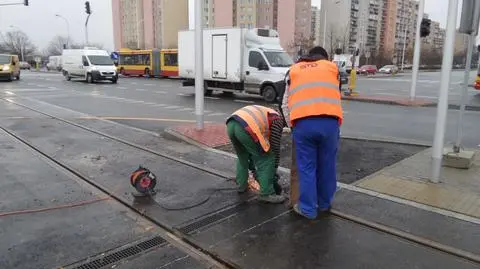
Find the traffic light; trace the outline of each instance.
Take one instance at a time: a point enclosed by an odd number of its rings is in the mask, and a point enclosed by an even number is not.
[[[91,14],[90,2],[88,1],[86,1],[85,4],[85,11],[87,14]]]
[[[29,0],[24,0],[24,4],[25,6],[29,6]]]
[[[421,23],[420,34],[421,37],[426,37],[430,34],[430,30],[431,20],[429,19],[423,18]]]

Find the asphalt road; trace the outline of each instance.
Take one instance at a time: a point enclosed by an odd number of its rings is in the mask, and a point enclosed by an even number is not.
[[[406,73],[404,74],[400,74],[394,77],[375,77],[367,78],[363,76],[358,82],[357,89],[361,94],[369,95],[403,97],[409,97],[411,85],[412,73]],[[420,72],[418,78],[416,90],[416,97],[429,100],[437,100],[439,94],[441,74],[440,72]],[[449,91],[449,104],[459,104],[461,99],[464,71],[455,71],[451,73],[451,77]],[[480,91],[474,89],[470,87],[468,89],[468,104],[480,106]],[[469,84],[473,84],[476,75],[476,71],[472,71],[470,74]]]
[[[178,124],[194,123],[195,118],[193,88],[182,88],[180,80],[166,80],[135,78],[121,78],[118,84],[105,83],[87,84],[81,81],[65,81],[59,73],[45,73],[23,72],[21,80],[10,83],[0,82],[0,95],[5,97],[12,96],[26,97],[57,106],[84,113],[88,116],[102,117],[135,127],[161,133],[166,127]],[[347,101],[343,103],[345,111],[345,120],[342,129],[342,135],[369,138],[390,138],[430,144],[433,140],[436,115],[436,108],[419,108],[372,104]],[[205,99],[205,121],[214,122],[223,122],[230,113],[244,105],[253,104],[265,104],[260,97],[248,95],[227,96],[219,93]],[[408,76],[390,78],[360,78],[359,89],[363,87],[374,94],[400,94],[401,87],[408,91]],[[465,116],[464,147],[477,147],[480,143],[479,135],[480,127],[478,123],[480,112],[468,111]],[[438,73],[421,73],[418,84],[419,96],[433,93],[436,89],[424,85],[431,85]],[[452,109],[448,114],[446,142],[454,141],[456,136],[456,122],[458,111]],[[452,82],[461,80],[461,72],[452,72]]]

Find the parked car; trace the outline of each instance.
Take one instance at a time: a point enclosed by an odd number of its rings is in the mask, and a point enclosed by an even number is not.
[[[364,74],[367,75],[372,74],[376,74],[377,72],[378,71],[376,66],[374,65],[364,65],[360,67],[357,72],[360,74]]]
[[[20,69],[24,70],[26,69],[30,70],[31,68],[30,64],[27,62],[22,61],[21,63],[20,61]]]
[[[386,65],[379,69],[380,74],[381,73],[390,74],[394,74],[398,72],[398,67],[394,65]]]

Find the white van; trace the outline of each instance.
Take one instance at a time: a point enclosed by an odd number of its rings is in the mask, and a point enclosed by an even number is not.
[[[117,83],[118,75],[116,68],[107,51],[90,47],[86,47],[83,49],[65,49],[62,54],[63,68],[63,74],[68,81],[75,77],[84,79],[89,83],[94,83],[95,81],[108,80],[112,81],[113,83]]]

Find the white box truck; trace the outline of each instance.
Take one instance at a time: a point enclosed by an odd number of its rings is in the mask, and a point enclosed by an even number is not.
[[[63,70],[63,74],[68,81],[75,77],[85,79],[86,82],[90,83],[94,83],[95,81],[108,80],[113,83],[117,83],[118,75],[116,67],[111,59],[110,55],[107,51],[98,49],[93,47],[86,47],[83,49],[65,49],[62,54]]]
[[[276,100],[279,90],[275,88],[275,83],[284,79],[286,73],[293,62],[291,58],[281,46],[277,31],[270,29],[217,28],[203,30],[204,86],[205,95],[211,94],[213,90],[219,90],[225,92],[242,92],[261,95],[268,103]],[[190,31],[180,31],[178,37],[178,53],[179,75],[185,79],[183,86],[194,86],[195,70],[195,45],[194,30]]]

